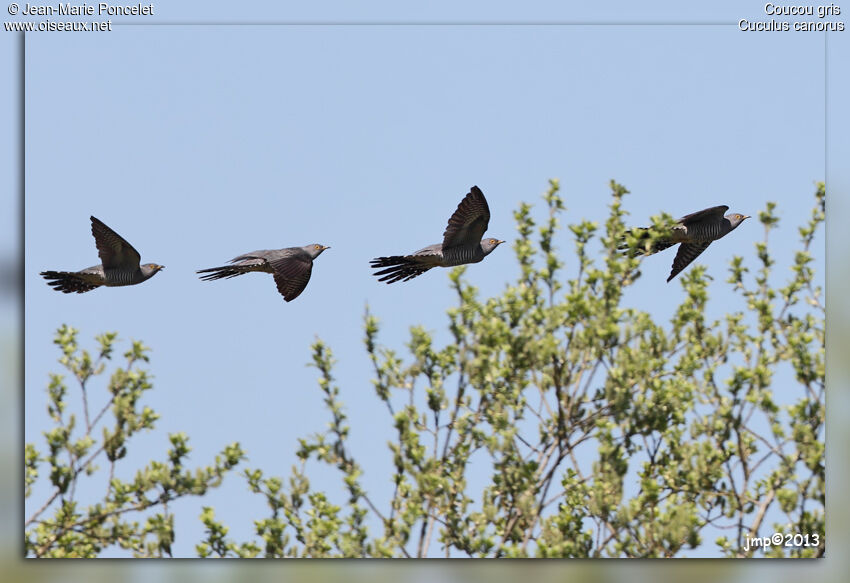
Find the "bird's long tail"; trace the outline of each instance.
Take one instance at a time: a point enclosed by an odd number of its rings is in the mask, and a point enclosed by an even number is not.
[[[52,286],[56,290],[65,293],[84,293],[99,287],[83,279],[76,272],[52,271],[46,271],[39,274],[48,281],[48,285]]]
[[[195,271],[200,274],[204,273],[207,275],[203,275],[199,278],[205,281],[211,281],[219,279],[236,277],[253,270],[248,270],[241,266],[221,266]]]
[[[626,236],[622,238],[621,243],[618,247],[624,254],[633,257],[653,254],[665,250],[674,244],[671,239],[665,238],[652,240],[651,231],[649,228],[636,228],[628,231]],[[635,246],[631,246],[628,241],[630,235],[639,241]]]
[[[377,257],[369,262],[372,269],[386,268],[373,273],[374,276],[379,277],[379,281],[385,281],[389,284],[399,281],[407,281],[416,277],[435,266],[426,264],[415,262],[404,256]]]

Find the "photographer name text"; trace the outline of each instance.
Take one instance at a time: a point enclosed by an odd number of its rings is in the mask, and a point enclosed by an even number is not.
[[[154,4],[117,5],[101,2],[96,4],[81,3],[83,4],[62,3],[43,5],[39,5],[26,3],[19,13],[23,15],[44,16],[119,16],[154,16]]]

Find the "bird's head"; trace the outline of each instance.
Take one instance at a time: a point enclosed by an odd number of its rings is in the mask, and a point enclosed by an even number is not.
[[[751,217],[751,216],[738,213],[732,213],[725,216],[730,223],[733,229],[739,225],[746,219]]]
[[[151,272],[151,276],[152,275],[164,269],[165,266],[153,263],[145,263],[142,267]]]
[[[316,258],[325,250],[330,248],[329,246],[325,246],[320,244],[312,244],[303,248],[312,258]]]
[[[505,242],[504,240],[500,240],[493,238],[486,238],[481,240],[481,247],[485,255],[490,253],[499,245]]]

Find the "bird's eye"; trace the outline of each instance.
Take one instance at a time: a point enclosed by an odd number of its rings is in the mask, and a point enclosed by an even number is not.
[[[315,249],[319,249],[320,247],[321,246],[317,244],[315,245],[314,246]]]
[[[490,239],[490,243],[493,244],[497,243],[496,242],[496,240],[494,239]]]

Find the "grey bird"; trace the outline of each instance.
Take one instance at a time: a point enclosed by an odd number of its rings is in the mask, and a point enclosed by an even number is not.
[[[629,232],[643,242],[632,249],[627,245],[621,245],[620,249],[629,249],[626,253],[633,256],[654,254],[676,244],[680,245],[672,265],[672,270],[666,282],[669,282],[701,254],[712,242],[721,238],[735,229],[746,219],[752,217],[737,213],[723,214],[730,208],[724,204],[702,210],[682,217],[671,229],[670,236],[654,241],[648,249],[646,244],[650,237],[650,230],[645,228],[635,229]]]
[[[504,241],[493,238],[482,239],[488,226],[490,215],[488,204],[482,192],[477,186],[473,186],[454,212],[443,235],[443,243],[430,245],[409,255],[379,257],[370,261],[372,269],[385,268],[372,274],[389,284],[399,281],[407,281],[416,277],[434,267],[447,267],[480,262]]]
[[[154,263],[140,264],[140,255],[137,250],[118,234],[94,216],[90,216],[91,229],[102,264],[75,272],[59,271],[46,271],[40,273],[53,288],[64,293],[82,293],[90,291],[100,286],[112,287],[134,285],[145,282],[165,267]]]
[[[238,256],[231,260],[232,265],[218,267],[200,270],[196,273],[207,273],[200,278],[206,281],[235,277],[250,272],[263,272],[272,274],[279,292],[287,302],[294,300],[301,294],[306,287],[310,279],[313,265],[313,260],[330,247],[319,244],[314,244],[301,247],[294,247],[276,250],[263,250],[255,251]]]

